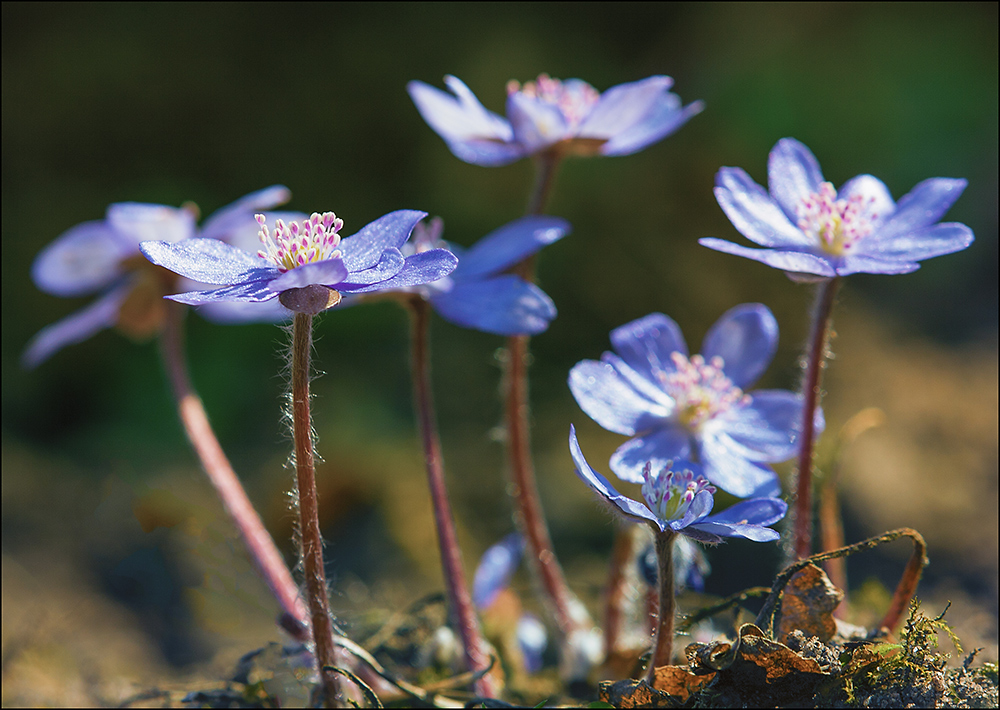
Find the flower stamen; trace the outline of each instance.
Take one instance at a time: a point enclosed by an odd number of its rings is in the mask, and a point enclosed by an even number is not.
[[[648,506],[662,521],[681,520],[698,494],[706,490],[714,494],[717,490],[703,476],[696,476],[691,470],[672,471],[672,460],[659,472],[654,475],[648,462],[643,471],[644,480],[641,491]]]
[[[874,197],[866,199],[860,195],[856,194],[847,199],[837,199],[836,191],[831,183],[823,181],[819,191],[810,195],[802,200],[797,211],[799,219],[797,226],[814,239],[823,250],[832,255],[841,256],[857,242],[871,234],[875,222],[879,215],[873,211]]]
[[[267,228],[265,215],[256,213],[255,218],[260,226],[259,236],[264,249],[257,252],[259,256],[273,263],[282,272],[307,264],[332,259],[340,255],[338,248],[341,239],[338,233],[344,223],[332,212],[314,213],[306,221],[293,221],[287,224],[281,219],[276,220],[273,237]]]
[[[523,86],[515,80],[508,82],[507,89],[508,94],[520,93],[524,96],[557,107],[565,119],[568,128],[575,129],[583,121],[600,98],[600,92],[581,80],[572,80],[566,83],[542,73],[535,82],[526,82]]]
[[[679,352],[674,351],[670,356],[676,368],[673,373],[660,375],[667,393],[675,400],[677,408],[675,414],[678,421],[690,431],[697,431],[704,423],[735,406],[745,406],[753,399],[733,383],[723,372],[724,360],[718,356],[713,357],[707,364],[701,355],[694,355],[689,359]]]

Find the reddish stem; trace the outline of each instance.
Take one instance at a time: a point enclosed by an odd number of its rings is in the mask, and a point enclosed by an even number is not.
[[[675,596],[673,562],[673,540],[676,534],[669,529],[655,534],[655,544],[658,563],[659,604],[657,629],[653,647],[653,651],[647,670],[647,681],[651,686],[655,684],[656,668],[669,665],[672,659],[675,609]]]
[[[299,530],[306,591],[318,669],[321,675],[324,694],[324,704],[328,707],[334,706],[338,691],[338,680],[335,672],[325,668],[337,666],[335,655],[334,630],[330,613],[322,551],[322,541],[318,513],[318,499],[315,480],[314,451],[310,407],[310,367],[312,314],[294,313],[291,359],[292,365],[292,403],[294,450],[299,508]]]
[[[815,416],[820,403],[822,373],[825,368],[830,331],[832,308],[841,283],[841,277],[836,277],[824,281],[819,285],[816,304],[813,316],[803,388],[802,438],[799,453],[792,549],[797,560],[810,556],[812,546],[812,481],[815,434]]]
[[[309,637],[306,608],[284,560],[253,506],[217,440],[209,422],[201,400],[193,390],[183,354],[182,319],[186,310],[183,306],[168,302],[166,323],[159,340],[161,354],[185,432],[222,504],[235,525],[251,559],[282,609],[278,623],[299,641],[306,641]]]
[[[430,372],[429,343],[430,305],[421,296],[414,296],[408,300],[412,321],[412,358],[414,397],[419,427],[423,446],[444,577],[450,604],[461,641],[467,669],[475,673],[487,669],[490,661],[471,597],[466,582],[445,480],[441,447],[434,410]],[[488,698],[496,697],[498,689],[492,675],[486,674],[473,684],[477,695]]]

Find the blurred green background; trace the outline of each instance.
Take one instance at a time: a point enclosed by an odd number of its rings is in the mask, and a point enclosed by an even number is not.
[[[261,186],[282,182],[293,190],[292,210],[336,210],[349,234],[391,209],[414,208],[444,217],[448,239],[465,245],[523,213],[532,176],[530,161],[495,169],[462,164],[420,118],[404,90],[411,78],[441,87],[443,74],[460,76],[489,109],[502,113],[507,80],[582,77],[600,90],[655,74],[670,74],[684,103],[702,98],[707,109],[673,136],[631,157],[567,161],[560,172],[549,212],[571,220],[575,232],[542,255],[539,280],[561,311],[549,331],[533,341],[532,391],[540,484],[556,543],[579,593],[597,600],[612,528],[574,477],[565,444],[569,423],[577,424],[584,450],[599,469],[622,439],[588,422],[564,385],[570,366],[607,349],[610,329],[655,310],[680,323],[694,349],[719,314],[743,301],[770,305],[782,328],[781,349],[760,386],[795,387],[811,292],[765,266],[700,248],[697,237],[716,236],[741,241],[712,196],[713,175],[722,165],[741,166],[763,184],[768,151],[780,137],[794,136],[810,147],[835,186],[860,173],[876,174],[898,198],[928,176],[965,177],[970,185],[945,219],[969,224],[977,240],[966,252],[931,260],[911,276],[852,276],[842,294],[826,404],[831,433],[862,407],[881,407],[888,421],[845,455],[843,477],[848,540],[906,524],[922,529],[932,542],[928,589],[966,600],[975,627],[996,644],[997,542],[997,4],[280,4],[3,4],[2,284],[4,653],[83,656],[65,625],[122,613],[137,630],[122,655],[167,672],[247,650],[273,636],[270,602],[245,563],[183,438],[152,343],[134,344],[111,330],[59,353],[32,373],[20,369],[19,355],[34,332],[89,302],[42,295],[28,279],[32,258],[69,226],[100,217],[113,201],[196,202],[204,215]],[[406,315],[390,303],[327,313],[318,324],[315,420],[325,464],[320,472],[332,580],[346,616],[370,606],[404,604],[441,585],[410,401]],[[223,445],[279,542],[289,537],[287,445],[279,422],[283,332],[273,326],[218,327],[191,316],[187,336],[193,376]],[[511,529],[499,431],[499,339],[436,322],[433,335],[437,399],[456,511],[470,569],[483,549]],[[751,554],[737,543],[711,552],[716,569],[708,590],[721,594],[769,580],[777,553]],[[907,549],[849,567],[858,584],[872,574],[892,586]],[[84,684],[62,696],[81,702],[120,697],[124,691]],[[11,689],[5,661],[5,701],[49,698]],[[52,641],[37,630],[36,613],[51,619]]]

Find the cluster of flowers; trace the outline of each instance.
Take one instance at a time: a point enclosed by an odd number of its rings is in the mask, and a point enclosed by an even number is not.
[[[512,268],[571,232],[570,223],[558,217],[531,215],[501,226],[466,251],[443,240],[441,220],[424,221],[425,211],[392,211],[344,239],[339,233],[344,223],[331,212],[308,215],[270,211],[290,198],[287,188],[274,186],[247,196],[209,217],[199,229],[190,209],[128,203],[111,205],[104,220],[71,228],[38,256],[31,275],[40,289],[65,298],[101,291],[94,304],[39,333],[26,350],[24,363],[34,367],[63,347],[116,324],[131,332],[156,332],[159,297],[195,306],[209,319],[227,323],[280,320],[299,307],[298,292],[321,288],[321,307],[351,305],[378,291],[425,299],[443,318],[458,325],[500,335],[533,335],[543,332],[557,314],[552,298]],[[752,303],[734,306],[707,332],[700,353],[692,356],[676,322],[657,312],[618,327],[609,334],[613,351],[578,363],[569,374],[569,386],[581,409],[602,427],[628,437],[608,462],[619,480],[641,486],[641,501],[625,496],[587,462],[571,425],[568,446],[579,477],[609,508],[625,519],[649,525],[655,534],[677,534],[709,544],[733,537],[765,542],[779,537],[770,527],[788,511],[772,464],[795,457],[803,435],[803,395],[783,390],[750,390],[776,353],[779,326],[767,306]],[[785,137],[769,153],[767,191],[737,167],[720,168],[714,195],[736,229],[761,249],[712,238],[699,240],[706,247],[762,262],[800,281],[824,281],[856,273],[899,274],[919,269],[918,261],[967,248],[974,239],[967,225],[939,222],[967,185],[962,179],[931,178],[896,202],[880,179],[861,174],[837,189],[824,179],[817,160],[804,144]],[[444,78],[451,94],[415,80],[407,88],[421,115],[459,159],[476,165],[501,166],[525,157],[617,156],[635,153],[669,135],[704,108],[700,101],[683,106],[668,77],[656,76],[599,92],[582,80],[559,81],[542,74],[535,82],[508,85],[505,118],[487,110],[464,83],[452,76]],[[524,543],[510,539],[486,557],[477,575],[476,602],[484,606],[506,582]],[[713,514],[717,488],[744,500]],[[817,433],[825,426],[818,408],[811,419]]]

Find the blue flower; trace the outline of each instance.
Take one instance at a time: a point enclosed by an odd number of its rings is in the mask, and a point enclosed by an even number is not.
[[[537,153],[553,150],[565,155],[625,155],[635,153],[671,134],[704,107],[700,100],[682,108],[680,97],[668,91],[674,81],[668,76],[655,76],[613,87],[602,94],[582,80],[574,79],[563,82],[543,74],[534,82],[508,84],[507,119],[488,111],[462,81],[450,75],[444,79],[453,96],[420,81],[411,81],[406,88],[423,118],[446,142],[453,153],[465,162],[486,166],[500,166]]]
[[[116,326],[134,338],[148,337],[159,330],[164,315],[162,297],[176,286],[177,278],[152,266],[140,256],[139,243],[145,240],[155,239],[176,243],[198,237],[208,241],[228,240],[248,225],[255,225],[253,213],[288,201],[290,194],[286,187],[277,185],[250,194],[212,214],[198,230],[194,210],[145,203],[117,203],[109,206],[104,220],[85,222],[66,231],[39,254],[32,266],[31,275],[39,290],[61,297],[76,297],[102,291],[99,299],[85,308],[41,330],[30,342],[23,356],[24,366],[35,367],[65,346],[85,340],[105,328]]]
[[[966,249],[974,240],[973,232],[963,223],[938,223],[968,184],[964,179],[933,178],[923,181],[896,203],[884,183],[870,175],[860,175],[846,182],[838,192],[824,179],[817,160],[804,144],[786,137],[774,146],[768,160],[769,195],[740,168],[723,167],[717,174],[715,194],[720,205],[738,231],[765,249],[754,249],[713,238],[702,238],[698,243],[716,250],[753,259],[784,271],[797,280],[812,280],[859,273],[900,274],[919,269],[918,261]]]
[[[748,395],[744,390],[760,377],[770,362],[777,348],[778,326],[769,309],[761,304],[743,304],[726,312],[705,336],[701,355],[688,356],[687,345],[675,321],[657,312],[615,329],[610,337],[615,353],[604,352],[601,361],[583,360],[571,369],[568,383],[581,409],[607,430],[634,437],[620,447],[610,459],[611,469],[623,480],[641,484],[646,462],[658,470],[674,459],[698,460],[710,482],[739,497],[776,495],[781,485],[770,464],[794,457],[801,425],[802,397],[787,390],[760,390]],[[823,428],[820,414],[816,426]]]
[[[545,331],[558,312],[547,294],[534,284],[504,271],[569,233],[572,227],[563,219],[547,216],[530,216],[516,220],[493,231],[467,250],[442,240],[443,221],[439,218],[415,226],[412,239],[401,247],[404,254],[422,253],[434,248],[449,249],[459,258],[458,266],[451,274],[435,282],[405,289],[423,296],[443,318],[457,325],[499,335],[533,335]]]
[[[673,543],[674,584],[677,590],[689,589],[699,592],[704,591],[704,579],[711,571],[711,566],[701,548],[685,536],[677,536]],[[651,587],[657,588],[658,563],[655,545],[651,543],[642,552],[638,558],[639,571],[644,581]]]
[[[183,242],[147,241],[140,245],[141,251],[151,262],[195,281],[223,286],[215,289],[169,295],[172,300],[193,305],[217,302],[259,303],[297,292],[313,292],[311,286],[325,287],[324,305],[319,310],[337,304],[341,293],[357,294],[416,285],[440,279],[455,268],[458,260],[447,250],[435,249],[405,258],[400,250],[414,226],[427,213],[411,210],[400,210],[388,214],[367,225],[352,237],[341,239],[339,232],[343,224],[332,212],[313,213],[308,220],[286,223],[281,219],[276,221],[273,236],[267,225],[265,215],[257,215],[263,248],[255,255],[216,240],[190,239]],[[295,309],[289,302],[281,299],[284,306]]]
[[[741,501],[719,514],[712,515],[715,488],[699,473],[700,467],[694,462],[677,460],[657,470],[648,462],[643,469],[642,502],[626,497],[613,488],[606,478],[592,469],[584,457],[577,440],[575,429],[571,424],[569,440],[570,451],[579,477],[610,506],[613,512],[633,522],[646,523],[657,533],[670,532],[680,534],[703,543],[715,544],[727,537],[741,537],[759,542],[772,541],[780,537],[777,532],[767,527],[784,517],[788,506],[778,498],[762,497]]]

